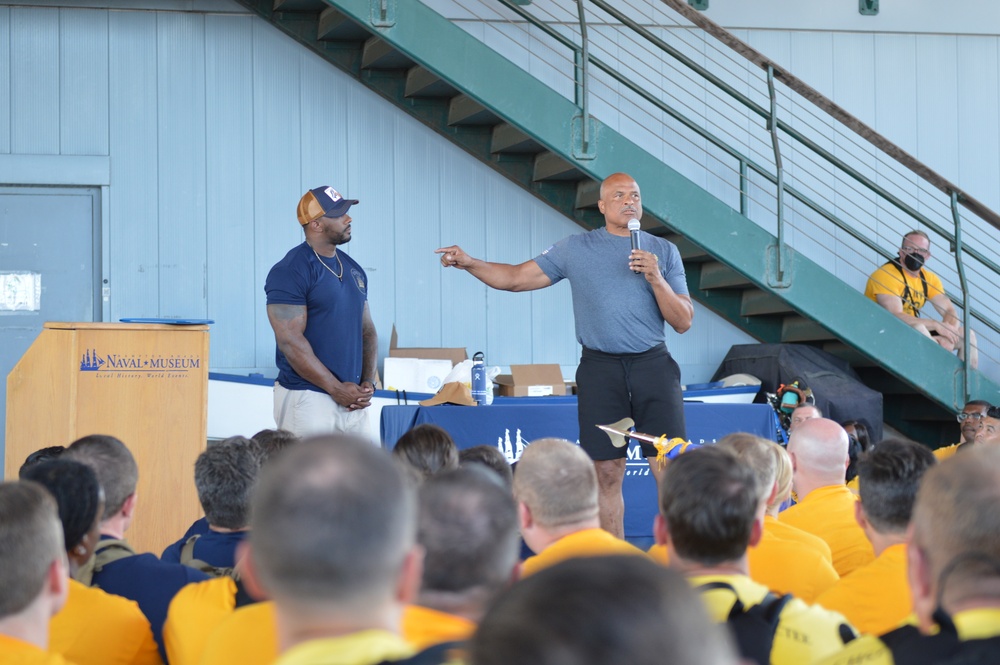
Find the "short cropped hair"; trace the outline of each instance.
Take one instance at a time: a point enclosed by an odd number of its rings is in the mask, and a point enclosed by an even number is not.
[[[421,477],[425,479],[437,473],[456,469],[459,465],[458,449],[447,431],[436,425],[425,423],[414,427],[405,433],[396,443],[391,454],[400,462],[414,469]]]
[[[968,402],[964,405],[963,409],[970,406],[983,407],[987,409],[991,408],[993,405],[989,402],[985,400],[978,399],[976,400],[972,400]]]
[[[752,470],[739,462],[735,455],[728,450],[714,446],[706,446],[679,456],[668,466],[660,491],[660,510],[666,522],[671,542],[678,555],[687,560],[705,565],[714,565],[742,558],[747,549],[755,520],[761,501],[757,482]]]
[[[927,233],[921,230],[915,229],[904,234],[901,241],[901,245],[905,243],[907,238],[911,236],[918,236],[922,237],[927,240],[930,245],[931,241]]]
[[[1000,419],[1000,407],[996,406],[988,406],[986,413],[986,417],[994,419]]]
[[[292,432],[282,429],[265,429],[258,432],[251,437],[259,445],[260,461],[261,465],[268,463],[272,458],[286,448],[300,441],[302,439]]]
[[[469,463],[477,463],[485,466],[496,472],[508,488],[512,487],[513,477],[513,471],[510,464],[505,456],[496,446],[488,445],[480,445],[459,450],[459,458],[460,466],[464,466]]]
[[[469,645],[470,665],[509,665],[515,662],[536,665],[697,665],[733,665],[738,661],[726,630],[712,621],[692,588],[679,573],[638,556],[573,558],[545,569],[520,581],[501,596],[482,620]]]
[[[100,505],[101,489],[95,472],[87,465],[74,460],[62,459],[54,459],[33,466],[25,470],[24,479],[36,482],[44,487],[55,499],[62,528],[66,551],[71,550],[79,544],[94,525]]]
[[[105,508],[102,521],[112,517],[121,510],[129,496],[135,493],[138,480],[138,469],[133,455],[119,439],[108,435],[91,435],[79,439],[71,444],[65,454],[67,458],[82,462],[94,469],[105,494]]]
[[[417,541],[425,550],[422,591],[430,591],[461,594],[470,590],[481,589],[489,595],[496,593],[509,582],[520,551],[520,543],[517,514],[512,495],[493,471],[481,466],[442,473],[429,479],[419,489],[419,522]]]
[[[725,436],[716,443],[717,446],[728,450],[734,454],[738,460],[752,470],[756,478],[762,501],[767,500],[775,483],[778,469],[778,462],[777,455],[772,448],[779,447],[775,443],[749,433],[737,432]]]
[[[263,468],[252,504],[250,540],[255,566],[264,587],[277,601],[349,604],[371,598],[391,595],[404,559],[415,543],[416,505],[414,490],[388,454],[367,442],[343,434],[306,440],[284,451],[277,459]]]
[[[65,548],[55,500],[41,485],[30,481],[0,482],[0,590],[0,619],[19,613],[30,605],[42,592],[51,564],[57,559],[65,559]]]
[[[598,516],[598,488],[597,477],[593,462],[582,448],[564,439],[546,438],[532,442],[525,448],[514,472],[513,491],[515,499],[526,504],[531,511],[533,519],[541,526],[550,528],[572,524],[593,518]]]
[[[866,518],[875,530],[882,534],[895,533],[902,534],[908,528],[919,484],[926,470],[935,464],[936,458],[926,446],[903,440],[891,439],[884,441],[876,448],[861,456],[858,461],[859,491]]]
[[[200,502],[210,525],[233,530],[246,528],[249,518],[250,502],[260,466],[259,446],[251,440],[240,436],[227,439],[211,445],[199,455],[195,463],[194,480]]]
[[[975,596],[988,593],[981,581],[1000,579],[997,563],[1000,559],[1000,479],[1000,446],[974,446],[970,450],[937,463],[925,473],[918,492],[912,515],[913,533],[912,544],[925,553],[932,577],[939,586],[938,595]]]

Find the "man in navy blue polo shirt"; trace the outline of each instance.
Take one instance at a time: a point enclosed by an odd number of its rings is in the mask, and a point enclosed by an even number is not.
[[[367,302],[368,283],[366,274],[359,264],[337,247],[351,240],[351,218],[347,211],[360,201],[344,198],[332,187],[318,187],[307,192],[298,203],[297,216],[305,234],[305,241],[291,250],[270,270],[265,283],[268,317],[276,338],[276,364],[279,371],[274,391],[274,415],[277,427],[302,436],[343,432],[368,437],[367,408],[374,393],[377,352],[377,335]]]

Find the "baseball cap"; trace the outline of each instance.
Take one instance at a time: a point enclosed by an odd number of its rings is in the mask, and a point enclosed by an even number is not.
[[[344,198],[341,194],[331,187],[323,186],[307,191],[300,200],[297,209],[297,214],[300,224],[304,226],[317,219],[324,216],[339,217],[347,213],[351,206],[359,203],[359,201]]]

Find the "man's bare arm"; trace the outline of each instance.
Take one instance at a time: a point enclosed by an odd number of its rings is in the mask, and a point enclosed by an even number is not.
[[[911,327],[921,326],[929,332],[935,332],[951,343],[955,343],[957,336],[956,331],[949,326],[930,318],[914,317],[904,311],[902,299],[898,296],[887,294],[876,294],[876,300],[878,304]]]
[[[434,253],[441,254],[441,262],[444,267],[452,267],[467,271],[482,282],[495,289],[516,292],[541,289],[551,285],[551,281],[533,259],[517,265],[486,262],[469,256],[457,245],[436,249]]]
[[[274,332],[277,345],[295,371],[300,377],[325,391],[340,405],[349,408],[360,400],[366,397],[366,393],[356,384],[339,381],[316,356],[309,342],[304,336],[307,318],[307,307],[296,305],[272,304],[267,306],[268,318]]]
[[[644,250],[634,250],[630,255],[629,264],[630,268],[643,274],[652,287],[657,305],[663,319],[678,333],[683,333],[690,329],[692,324],[694,311],[693,304],[689,296],[685,294],[677,294],[663,276],[659,269],[657,255]]]
[[[378,347],[378,341],[377,334],[374,323],[371,316],[367,301],[364,306],[362,318],[362,332],[363,348],[362,371],[362,387],[366,387],[365,384],[369,384],[374,391]]]

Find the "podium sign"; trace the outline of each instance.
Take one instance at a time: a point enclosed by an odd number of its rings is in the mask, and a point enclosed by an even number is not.
[[[208,325],[183,325],[115,323],[49,323],[8,376],[5,476],[14,478],[25,457],[35,450],[52,445],[65,445],[88,434],[109,434],[122,440],[135,457],[139,470],[137,513],[126,537],[138,551],[152,551],[158,555],[166,545],[176,540],[201,513],[193,478],[194,461],[207,443]]]

